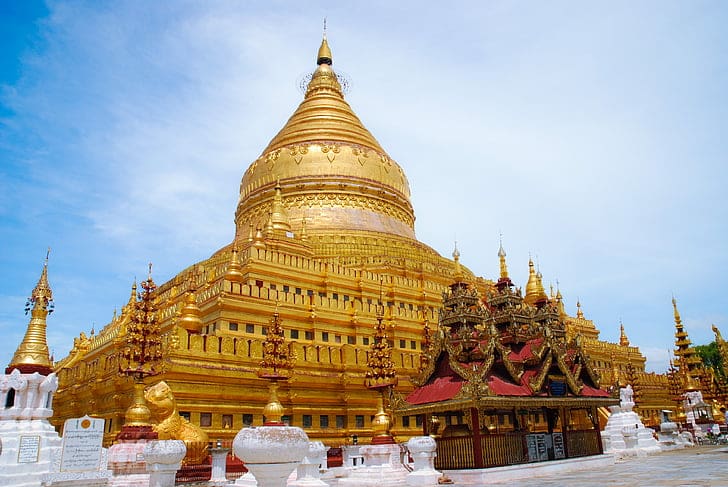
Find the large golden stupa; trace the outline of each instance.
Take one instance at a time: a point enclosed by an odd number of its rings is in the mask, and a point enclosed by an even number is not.
[[[340,81],[332,68],[332,54],[324,37],[303,101],[280,131],[243,175],[235,218],[235,239],[207,259],[187,267],[155,291],[155,304],[163,348],[161,367],[148,383],[164,380],[174,395],[177,411],[213,439],[231,439],[242,426],[263,424],[262,410],[268,399],[268,382],[260,370],[268,327],[281,325],[293,364],[287,379],[279,383],[278,397],[286,412],[283,420],[304,428],[312,439],[338,445],[351,435],[371,436],[371,417],[376,411],[377,395],[365,387],[367,357],[379,318],[384,322],[401,393],[412,391],[409,380],[418,370],[424,330],[436,327],[443,292],[458,272],[484,295],[495,285],[492,281],[477,277],[416,239],[409,184],[402,167],[387,154],[345,101]],[[54,365],[61,381],[55,405],[55,423],[86,414],[106,418],[107,443],[119,432],[132,399],[133,383],[119,374],[119,359],[133,315],[137,289],[134,284],[128,304],[97,334],[78,336],[70,353]],[[618,345],[598,340],[599,330],[579,312],[570,318],[561,306],[568,334],[584,336],[584,345],[605,383],[617,383],[627,370],[644,375],[644,356],[626,340]],[[411,435],[421,430],[415,418],[403,417],[392,429],[393,435]],[[524,300],[545,296],[540,275],[532,269]],[[656,411],[670,406],[658,398],[651,407]],[[545,299],[560,300],[562,296],[552,294]]]

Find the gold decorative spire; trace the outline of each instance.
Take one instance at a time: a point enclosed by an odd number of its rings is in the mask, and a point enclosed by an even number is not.
[[[306,220],[304,217],[301,222],[300,240],[304,242],[308,240],[308,237],[306,231]]]
[[[284,409],[277,396],[278,381],[284,381],[289,378],[297,357],[285,341],[284,333],[278,311],[278,303],[269,325],[266,337],[263,343],[263,359],[260,363],[261,368],[258,372],[259,377],[270,380],[269,391],[269,400],[263,411],[266,426],[277,426],[284,425],[281,421]]]
[[[266,337],[263,343],[263,359],[260,363],[261,370],[258,376],[274,380],[280,380],[288,377],[294,365],[296,357],[289,347],[286,343],[280,317],[276,307],[268,328]]]
[[[198,333],[201,331],[203,324],[201,317],[202,313],[197,303],[195,295],[192,291],[189,291],[185,298],[185,304],[181,311],[180,317],[177,322],[177,325],[193,333]]]
[[[238,255],[237,240],[236,240],[233,246],[231,253],[231,258],[226,271],[225,275],[225,279],[232,282],[241,282],[244,280],[244,276],[242,272],[242,267],[240,263]]]
[[[584,315],[582,310],[581,307],[580,300],[577,299],[577,304],[576,302],[577,308],[577,313],[576,317],[579,319],[584,319]]]
[[[673,297],[672,302],[674,314],[675,328],[675,347],[674,354],[677,358],[678,367],[680,368],[680,372],[684,374],[688,377],[688,382],[691,377],[700,374],[700,369],[702,365],[702,360],[692,346],[692,342],[689,338],[688,334],[684,329],[677,306],[675,297]]]
[[[621,346],[629,346],[630,344],[629,340],[625,332],[624,326],[623,325],[621,321],[620,322],[620,338],[619,342]]]
[[[32,373],[37,372],[45,376],[52,372],[52,364],[46,338],[47,318],[48,314],[52,312],[54,307],[52,293],[48,280],[47,272],[49,249],[43,267],[41,275],[26,304],[26,312],[31,311],[31,317],[24,337],[17,349],[9,365],[6,369],[6,373],[10,373],[14,369],[19,369],[21,373]]]
[[[376,318],[377,320],[373,341],[370,347],[369,357],[367,363],[366,380],[365,385],[371,389],[383,389],[397,384],[396,370],[391,358],[392,351],[388,343],[388,337],[382,314],[378,313]]]
[[[500,279],[509,279],[508,271],[506,261],[506,253],[503,247],[502,243],[502,239],[501,237],[500,244],[498,255],[500,263]]]
[[[557,286],[556,301],[560,316],[565,316],[566,312],[563,301],[563,298],[559,288],[558,287],[558,280],[557,282]]]
[[[539,270],[536,275],[537,277],[537,288],[538,296],[540,301],[547,300],[548,300],[548,296],[546,294],[543,284],[542,279],[542,275]]]
[[[675,297],[673,295],[672,299],[672,303],[674,311],[674,320],[676,325],[681,325],[681,317],[678,310]]]
[[[459,260],[460,256],[460,253],[457,247],[457,242],[455,242],[454,250],[452,256],[454,260],[455,266],[455,280],[459,282],[463,280],[464,274]]]
[[[125,345],[118,353],[119,374],[134,378],[134,397],[132,403],[125,413],[125,427],[138,428],[147,435],[151,430],[150,422],[151,414],[144,397],[144,377],[159,374],[158,366],[162,358],[162,348],[155,295],[156,285],[152,278],[152,265],[150,262],[147,280],[141,282],[142,291],[132,304],[131,319],[128,325]],[[119,438],[123,438],[130,433],[129,428],[121,432]]]
[[[526,293],[523,301],[528,304],[533,305],[542,301],[545,296],[545,292],[538,273],[535,271],[533,260],[529,257],[529,277],[526,286]]]
[[[253,247],[260,249],[264,249],[265,248],[265,244],[263,234],[260,228],[258,228],[255,235],[254,240]]]
[[[278,180],[274,189],[274,196],[272,204],[270,219],[272,226],[272,231],[280,237],[285,237],[287,232],[291,232],[291,228],[283,202],[280,180]]]
[[[326,34],[326,21],[324,18],[324,28],[322,42],[317,55],[317,65],[325,64],[330,65],[332,64],[332,56],[331,51],[328,44]]]
[[[135,278],[132,285],[129,299],[126,305],[122,309],[122,314],[127,313],[133,312],[134,307],[137,300],[137,283]]]

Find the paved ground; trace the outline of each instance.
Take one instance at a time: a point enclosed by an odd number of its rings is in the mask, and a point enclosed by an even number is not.
[[[728,487],[728,449],[724,446],[702,446],[657,454],[645,457],[633,457],[619,460],[614,464],[589,471],[566,473],[550,476],[541,476],[488,485],[505,485],[521,487],[577,487],[588,486],[599,487],[603,486],[626,487],[693,487],[697,486]]]

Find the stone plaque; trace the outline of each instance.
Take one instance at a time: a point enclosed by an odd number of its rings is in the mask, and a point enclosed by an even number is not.
[[[38,463],[40,442],[40,436],[20,436],[18,452],[18,463]]]
[[[62,456],[60,468],[60,472],[78,472],[99,470],[100,464],[105,420],[85,417],[68,419],[64,424]]]
[[[557,459],[565,459],[565,451],[564,444],[563,433],[553,433],[552,438],[553,436],[553,440],[554,458]]]

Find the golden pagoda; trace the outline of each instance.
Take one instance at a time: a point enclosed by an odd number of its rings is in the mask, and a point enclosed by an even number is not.
[[[437,323],[444,290],[455,280],[464,280],[483,297],[509,279],[503,250],[500,246],[501,274],[498,283],[476,276],[456,260],[447,259],[416,238],[409,183],[401,166],[384,150],[346,102],[327,40],[324,36],[302,102],[256,160],[243,173],[235,216],[235,237],[205,260],[189,265],[153,292],[163,354],[156,375],[174,392],[178,413],[212,437],[230,441],[242,425],[263,425],[262,408],[269,403],[268,380],[258,372],[264,358],[271,315],[280,323],[290,351],[291,368],[287,380],[276,381],[276,399],[287,413],[280,421],[304,428],[311,439],[339,445],[352,436],[372,438],[372,418],[380,398],[367,389],[370,351],[382,323],[399,392],[406,393],[414,389],[411,380],[421,365],[422,344],[431,323]],[[128,304],[94,336],[79,335],[68,355],[54,365],[61,383],[56,395],[54,422],[89,413],[106,419],[107,443],[119,432],[133,397],[133,386],[119,376],[119,351],[126,342],[133,319],[136,285]],[[594,323],[582,317],[570,317],[559,304],[567,340],[578,335],[597,372],[611,374],[611,363],[633,363],[644,372],[644,359],[638,348],[600,341]],[[532,262],[524,301],[540,307],[550,302]],[[415,416],[402,416],[389,431],[398,439],[420,432]]]
[[[36,372],[42,375],[49,375],[52,371],[52,365],[46,338],[47,318],[54,308],[52,292],[48,279],[48,250],[40,277],[27,301],[25,310],[26,314],[30,311],[31,317],[24,336],[5,372],[8,374],[17,368],[22,374],[31,374]]]

